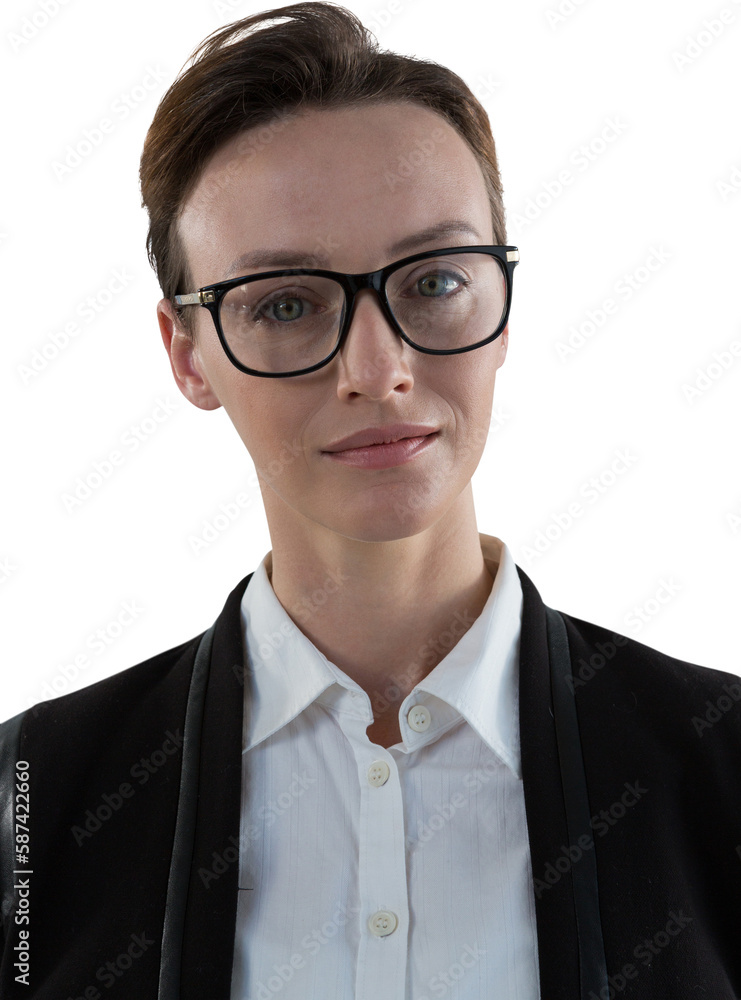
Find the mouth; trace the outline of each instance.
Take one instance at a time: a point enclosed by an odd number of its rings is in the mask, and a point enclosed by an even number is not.
[[[387,468],[404,464],[431,449],[440,432],[436,431],[426,435],[403,438],[390,443],[368,445],[339,451],[321,453],[328,459],[361,468],[374,469]]]

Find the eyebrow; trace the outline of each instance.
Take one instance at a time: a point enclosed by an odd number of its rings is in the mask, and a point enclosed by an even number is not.
[[[329,269],[329,258],[325,252],[318,250],[312,252],[279,248],[262,248],[242,254],[230,263],[226,273],[226,278],[238,275],[246,269],[260,268],[319,267]],[[386,248],[386,255],[391,260],[414,250],[424,244],[454,235],[465,234],[472,235],[478,242],[483,242],[483,238],[471,224],[464,220],[446,220],[404,238]]]

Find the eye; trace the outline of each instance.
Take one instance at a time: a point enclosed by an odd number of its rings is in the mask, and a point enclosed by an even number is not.
[[[423,288],[423,297],[442,297],[448,292],[453,291],[454,287],[458,285],[464,285],[468,283],[459,275],[450,272],[446,272],[437,270],[417,279],[416,286]],[[428,296],[426,292],[430,293]]]
[[[268,319],[280,322],[288,322],[303,318],[304,314],[304,303],[308,303],[309,300],[298,295],[291,295],[283,293],[279,293],[271,296],[259,304],[252,317],[253,321],[264,318],[269,309]],[[276,306],[279,311],[288,306],[287,315],[282,315],[274,310]]]

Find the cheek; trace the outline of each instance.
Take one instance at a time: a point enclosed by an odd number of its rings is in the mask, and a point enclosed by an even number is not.
[[[486,352],[486,347],[456,359],[456,371],[450,373],[444,384],[438,385],[438,393],[453,413],[454,421],[454,450],[452,454],[452,463],[459,473],[466,476],[473,473],[483,452],[489,435],[493,404],[494,386],[497,367],[494,352]]]
[[[264,380],[266,385],[255,386],[256,379],[250,378],[249,383],[240,385],[239,390],[231,393],[224,405],[260,476],[279,489],[280,482],[288,483],[292,476],[300,475],[305,463],[304,458],[305,436],[303,432],[305,417],[283,393],[275,391],[269,380]]]
[[[467,386],[473,421],[478,423],[485,422],[488,426],[491,416],[495,382],[498,371],[503,362],[506,353],[501,346],[501,341],[499,338],[495,343],[472,353],[475,362],[468,374]]]
[[[275,420],[271,419],[275,411],[268,403],[263,386],[257,384],[260,380],[240,372],[232,366],[230,371],[219,364],[217,368],[211,371],[211,384],[230,420],[256,464],[260,454],[269,448]]]
[[[449,365],[442,378],[438,380],[436,389],[439,396],[447,402],[456,415],[456,419],[462,421],[469,428],[483,422],[488,422],[490,417],[499,353],[482,348],[473,352],[448,359]]]
[[[230,399],[225,407],[229,416],[258,469],[267,464],[278,447],[284,433],[279,416],[267,403],[261,403],[259,396],[244,393]]]

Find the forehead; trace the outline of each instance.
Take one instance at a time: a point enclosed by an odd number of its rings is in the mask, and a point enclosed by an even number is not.
[[[183,208],[178,226],[198,285],[223,279],[233,259],[258,247],[297,249],[326,257],[329,265],[338,269],[365,270],[388,263],[384,249],[411,234],[448,219],[469,220],[483,240],[457,238],[456,243],[492,241],[490,209],[483,175],[474,154],[456,130],[435,112],[407,101],[327,110],[311,110],[276,120],[271,126],[245,131],[227,142],[211,157]]]

